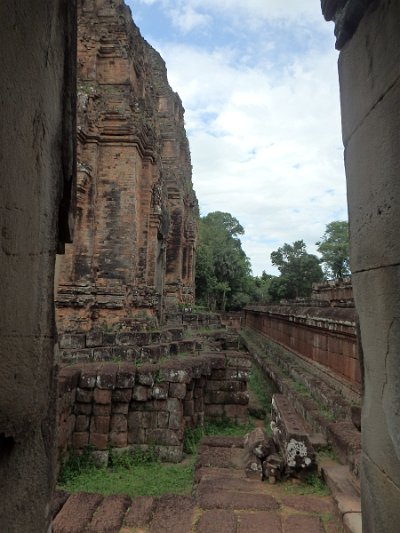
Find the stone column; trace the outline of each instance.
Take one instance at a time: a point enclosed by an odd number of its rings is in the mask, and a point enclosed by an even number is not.
[[[322,7],[326,18],[336,20],[337,47],[341,50],[339,62],[342,114],[342,123],[348,193],[351,247],[351,265],[355,300],[360,319],[365,388],[362,415],[362,443],[363,449],[361,470],[363,531],[370,533],[394,532],[399,530],[400,518],[400,241],[400,54],[400,2],[391,0],[371,1],[352,0],[344,1],[322,0]]]
[[[0,243],[0,491],[0,531],[34,533],[48,531],[51,519],[51,499],[55,483],[56,369],[54,357],[55,331],[53,289],[56,251],[62,252],[64,243],[71,238],[71,219],[69,210],[74,169],[75,110],[76,18],[76,4],[74,0],[0,1]]]

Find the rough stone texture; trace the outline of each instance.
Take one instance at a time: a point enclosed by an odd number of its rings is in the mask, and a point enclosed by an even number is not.
[[[224,510],[210,510],[204,512],[201,516],[197,524],[196,529],[196,533],[236,533],[236,517],[232,511]]]
[[[291,515],[283,520],[283,533],[324,533],[324,528],[320,518],[315,516]]]
[[[240,422],[245,415],[247,396],[247,375],[239,374],[238,369],[245,368],[249,360],[247,354],[240,352],[228,352],[171,360],[155,365],[144,365],[137,368],[133,365],[103,363],[62,368],[59,375],[58,417],[59,421],[58,442],[59,457],[65,456],[69,448],[82,449],[89,444],[100,450],[107,450],[108,446],[120,448],[154,445],[160,459],[177,462],[182,458],[185,427],[195,427],[202,424],[205,416],[213,417],[212,407],[218,407],[217,417],[226,416]],[[233,447],[226,459],[230,464],[240,456],[241,450]],[[207,398],[207,383],[218,384],[213,398]],[[240,386],[241,392],[227,393],[226,390],[236,390]],[[231,439],[227,441],[240,445],[237,439]],[[221,444],[226,443],[226,437]]]
[[[192,527],[194,507],[194,502],[190,497],[184,496],[176,496],[166,495],[160,497],[157,503],[149,529],[149,533],[171,533],[172,531],[175,533],[189,533],[192,531]]]
[[[199,503],[203,509],[223,509],[242,510],[240,509],[267,511],[279,509],[279,505],[272,496],[261,494],[253,494],[241,492],[210,492],[201,494],[199,498]]]
[[[400,223],[400,190],[399,185],[400,161],[399,144],[400,118],[398,105],[400,94],[400,48],[399,44],[400,4],[389,0],[374,3],[375,9],[366,10],[353,36],[342,49],[339,61],[339,72],[341,91],[343,133],[348,191],[351,249],[351,264],[355,303],[359,313],[364,374],[364,399],[362,415],[362,454],[361,468],[363,528],[370,533],[385,531],[396,531],[400,522],[400,443],[399,435],[400,392],[400,320],[400,248],[398,234]]]
[[[194,252],[196,236],[197,201],[192,187],[190,154],[183,123],[183,108],[179,97],[169,86],[164,62],[157,52],[142,38],[123,0],[106,0],[79,3],[78,66],[78,150],[77,213],[74,243],[68,247],[60,267],[60,279],[57,300],[59,328],[64,331],[88,330],[100,325],[128,327],[148,316],[163,320],[165,301],[169,305],[192,301],[194,282]]]
[[[143,496],[141,497],[136,497],[132,502],[132,504],[126,515],[124,520],[124,524],[129,527],[142,527],[146,526],[149,522],[151,518],[155,503],[154,497],[147,497]]]
[[[61,252],[65,241],[71,239],[68,210],[73,172],[74,118],[75,62],[75,1],[59,0],[30,2],[16,0],[11,3],[1,2],[0,7],[0,154],[0,286],[1,298],[0,339],[0,492],[3,496],[0,500],[1,530],[13,533],[47,531],[51,519],[49,503],[54,483],[55,376],[54,357],[55,335],[53,301],[54,267],[56,251]]]
[[[120,529],[126,512],[131,503],[131,499],[125,495],[112,495],[104,498],[97,510],[84,533],[118,533]]]
[[[259,512],[247,513],[239,513],[238,518],[237,533],[281,533],[281,518],[278,513],[274,512],[257,511]]]
[[[77,493],[70,496],[54,520],[52,526],[53,533],[84,533],[96,510],[104,498],[98,494]]]

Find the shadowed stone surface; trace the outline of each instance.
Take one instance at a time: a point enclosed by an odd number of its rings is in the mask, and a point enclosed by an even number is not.
[[[257,512],[253,513],[240,513],[237,518],[238,524],[237,529],[237,533],[281,533],[281,518],[279,514],[274,512]]]
[[[53,533],[84,533],[94,514],[104,497],[98,494],[77,493],[72,495],[71,495],[53,522]]]
[[[232,511],[222,510],[210,510],[204,512],[201,516],[199,521],[196,527],[196,533],[236,533],[236,517]]]
[[[328,513],[328,512],[332,513],[334,510],[333,504],[331,498],[322,499],[319,497],[302,495],[300,496],[287,496],[282,499],[282,504],[302,512]]]

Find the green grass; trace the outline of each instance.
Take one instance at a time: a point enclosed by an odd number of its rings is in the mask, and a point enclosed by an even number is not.
[[[81,455],[73,454],[63,466],[60,473],[58,487],[70,493],[79,492],[94,492],[106,495],[123,493],[132,497],[141,496],[159,496],[163,494],[190,494],[192,489],[194,468],[199,440],[206,435],[242,436],[255,427],[250,420],[245,426],[232,423],[228,418],[223,418],[217,421],[205,421],[204,427],[188,429],[185,433],[184,451],[190,456],[179,464],[173,464],[161,463],[156,457],[154,449],[143,451],[139,449],[120,452],[111,450],[107,466],[97,466],[92,455],[92,450],[89,446]]]
[[[123,493],[133,497],[141,495],[146,496],[159,496],[166,493],[177,494],[190,494],[192,486],[195,457],[180,464],[164,464],[158,461],[152,452],[142,452],[138,450],[119,453],[111,452],[108,466],[97,467],[91,456],[91,450],[87,449],[82,456],[72,456],[62,469],[59,481],[59,488],[71,493],[78,492],[94,492],[106,495]]]
[[[198,445],[202,437],[207,436],[243,436],[255,427],[253,420],[250,417],[247,424],[236,424],[226,417],[221,417],[220,419],[214,420],[206,419],[203,427],[191,428],[186,428],[184,439],[184,452],[188,454],[196,454]]]
[[[255,395],[263,408],[265,409],[267,413],[270,411],[271,407],[272,396],[276,390],[274,384],[268,381],[264,376],[261,369],[258,366],[254,365],[253,366],[250,373],[248,385]]]

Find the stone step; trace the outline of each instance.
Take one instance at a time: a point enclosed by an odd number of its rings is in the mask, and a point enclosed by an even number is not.
[[[362,533],[361,501],[358,486],[354,484],[352,475],[347,465],[340,465],[331,460],[327,459],[320,464],[322,475],[330,490],[336,505],[337,514],[343,524],[346,533]]]

